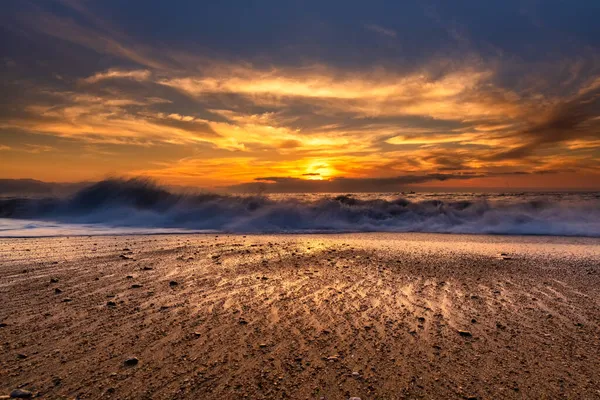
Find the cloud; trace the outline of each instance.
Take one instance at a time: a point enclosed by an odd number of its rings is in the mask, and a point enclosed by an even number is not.
[[[117,28],[112,26],[104,20],[100,20],[79,3],[69,2],[62,4],[70,6],[78,15],[78,19],[70,18],[53,13],[39,6],[34,7],[17,15],[17,19],[30,30],[40,33],[93,50],[99,53],[112,55],[154,69],[163,69],[168,68],[168,62],[152,55],[152,49],[133,40]]]
[[[38,180],[28,179],[0,179],[0,194],[5,196],[10,195],[66,195],[71,194],[87,185],[87,183],[61,183],[43,182]]]
[[[280,185],[285,182],[252,181],[257,177],[289,177],[285,185],[356,187],[353,179],[369,188],[377,185],[365,179],[398,176],[441,182],[444,176],[487,178],[522,171],[598,171],[600,154],[600,74],[597,53],[592,47],[571,59],[561,52],[555,59],[531,59],[508,53],[502,45],[483,43],[460,20],[471,18],[469,12],[456,5],[456,21],[446,25],[448,11],[443,4],[424,18],[437,24],[425,27],[450,38],[457,47],[444,48],[417,37],[424,24],[411,21],[424,11],[404,6],[403,23],[381,15],[357,13],[349,33],[331,15],[328,24],[299,25],[308,34],[323,35],[323,43],[293,43],[283,39],[263,48],[265,41],[252,43],[213,33],[231,21],[214,24],[192,21],[189,42],[177,35],[178,29],[137,32],[137,24],[123,25],[122,13],[115,13],[111,23],[103,6],[72,0],[52,6],[26,4],[10,24],[1,23],[15,36],[14,47],[38,46],[27,58],[14,48],[4,57],[19,66],[0,64],[6,76],[1,85],[0,131],[35,137],[37,147],[26,147],[25,139],[6,141],[4,146],[41,155],[52,137],[72,141],[75,146],[115,146],[95,156],[109,158],[119,147],[151,153],[170,145],[186,150],[154,163],[155,153],[131,171],[166,179],[217,186],[242,183]],[[385,187],[410,183],[396,178],[376,182]],[[327,42],[338,27],[345,37],[343,42]],[[204,6],[208,16],[217,4]],[[343,45],[351,33],[352,48]],[[148,17],[145,9],[137,15],[142,20]],[[361,20],[382,22],[362,25]],[[401,56],[389,51],[391,44]],[[177,11],[160,8],[165,14]]]
[[[596,78],[589,84],[580,89],[576,94],[563,100],[559,100],[544,113],[530,117],[533,121],[524,129],[516,133],[523,143],[512,148],[493,153],[488,159],[495,160],[517,159],[530,156],[540,149],[563,142],[575,141],[577,143],[588,143],[577,148],[595,148],[594,144],[600,139],[600,78]]]
[[[383,27],[379,25],[373,24],[366,24],[364,25],[365,29],[375,32],[384,36],[395,38],[397,35],[396,31],[393,30],[388,28]]]
[[[351,178],[339,177],[326,180],[312,180],[289,177],[263,177],[255,178],[255,182],[229,186],[227,190],[235,192],[249,192],[266,191],[270,193],[278,193],[282,192],[291,193],[300,193],[305,192],[314,193],[318,192],[325,193],[377,192],[389,192],[400,191],[410,187],[415,184],[430,182],[451,180],[465,180],[480,177],[482,175],[468,174],[427,174],[423,175],[409,175],[386,178]]]
[[[145,81],[149,79],[151,75],[151,71],[147,70],[126,70],[110,69],[103,72],[99,72],[87,78],[83,79],[84,82],[89,83],[95,83],[99,82],[103,80],[112,79],[130,79],[138,81]]]
[[[34,154],[38,154],[44,152],[48,152],[56,150],[51,146],[35,144],[26,144],[24,148],[21,150],[23,151]]]

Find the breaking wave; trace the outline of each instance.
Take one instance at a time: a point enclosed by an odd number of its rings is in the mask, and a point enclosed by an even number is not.
[[[351,195],[331,196],[307,200],[296,197],[274,199],[264,196],[241,196],[210,194],[177,194],[143,179],[124,180],[110,179],[86,187],[70,197],[38,199],[16,198],[0,200],[0,218],[5,218],[4,229],[0,220],[0,230],[5,230],[9,220],[30,220],[77,225],[112,227],[117,232],[129,227],[140,233],[144,228],[168,231],[201,230],[232,232],[336,232],[358,231],[455,233],[552,235],[600,237],[600,197],[596,195],[577,201],[566,202],[556,198],[521,199],[506,201],[500,199],[476,198],[465,200],[432,199],[416,201],[400,197],[393,199],[374,198],[362,199]]]

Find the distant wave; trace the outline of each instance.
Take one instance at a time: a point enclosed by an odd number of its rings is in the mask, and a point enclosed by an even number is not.
[[[325,197],[309,201],[296,198],[270,199],[264,196],[241,196],[210,194],[181,194],[173,193],[146,180],[138,179],[127,180],[111,179],[94,184],[67,198],[30,199],[16,198],[0,200],[0,218],[43,221],[90,226],[98,225],[112,227],[116,230],[124,228],[161,228],[165,230],[213,230],[229,232],[335,232],[359,231],[499,234],[554,235],[600,237],[600,201],[598,197],[577,202],[563,202],[556,198],[505,202],[478,198],[457,201],[441,200],[410,201],[405,198],[362,200],[350,195]]]

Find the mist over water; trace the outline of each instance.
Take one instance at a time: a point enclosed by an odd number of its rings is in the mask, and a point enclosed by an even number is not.
[[[297,232],[417,232],[528,235],[554,235],[600,237],[600,193],[525,193],[513,194],[451,193],[422,193],[412,194],[392,193],[260,195],[241,196],[212,194],[182,194],[174,193],[145,180],[122,180],[114,179],[100,182],[87,187],[68,197],[0,199],[0,236],[43,236],[85,234],[167,233],[205,231],[260,233]]]

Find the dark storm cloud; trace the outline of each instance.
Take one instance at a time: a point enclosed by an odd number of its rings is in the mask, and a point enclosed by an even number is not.
[[[525,131],[524,133],[535,138],[535,143],[539,144],[559,142],[573,138],[589,136],[591,137],[600,138],[600,121],[598,118],[600,115],[600,79],[597,79],[590,88],[584,88],[584,93],[578,95],[573,99],[559,105],[550,111],[545,120]]]
[[[544,115],[537,117],[541,120],[517,134],[525,143],[512,149],[495,153],[490,156],[489,160],[502,160],[517,159],[529,156],[539,149],[545,146],[567,141],[581,139],[600,139],[600,78],[597,78],[572,98],[562,102],[553,107]]]

